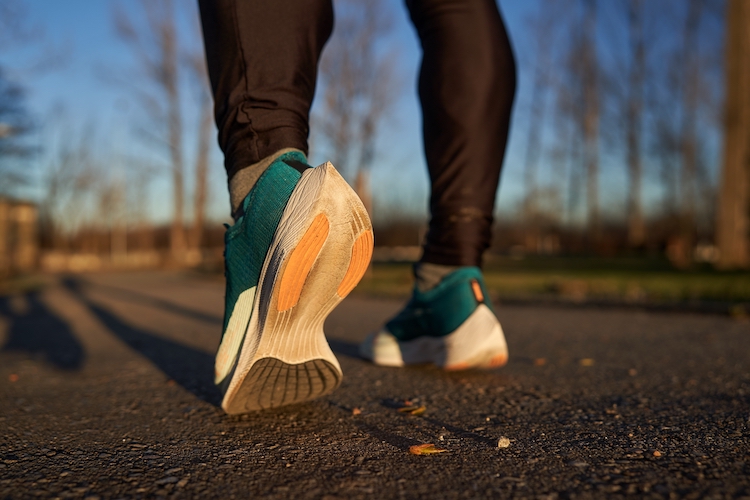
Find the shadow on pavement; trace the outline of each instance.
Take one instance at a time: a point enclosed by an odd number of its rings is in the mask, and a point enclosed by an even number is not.
[[[135,291],[109,285],[97,283],[86,283],[97,288],[105,290],[112,295],[121,300],[153,307],[208,323],[221,325],[223,321],[221,317],[206,313],[200,312],[166,300],[154,297]]]
[[[69,290],[104,324],[106,328],[130,347],[144,356],[169,377],[199,398],[211,404],[218,406],[221,400],[220,394],[213,382],[213,356],[201,351],[161,337],[151,332],[128,325],[115,315],[90,300],[83,291],[84,282],[74,278],[66,278],[61,282]]]
[[[327,340],[333,352],[336,354],[350,357],[360,359],[361,357],[358,350],[358,344],[337,339],[328,338]]]
[[[33,357],[38,357],[59,369],[72,371],[81,369],[86,355],[84,349],[66,323],[51,311],[41,302],[38,291],[18,297],[0,297],[0,314],[10,321],[7,341],[0,351],[7,352],[27,352]]]

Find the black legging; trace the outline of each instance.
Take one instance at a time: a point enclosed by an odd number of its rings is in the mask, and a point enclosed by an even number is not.
[[[481,255],[490,245],[492,215],[507,138],[516,78],[511,46],[500,14],[494,0],[405,0],[421,41],[424,56],[418,85],[423,114],[424,147],[432,185],[430,202],[431,218],[421,261],[447,265],[481,265]],[[315,89],[318,60],[333,27],[332,0],[199,0],[209,72],[215,101],[215,114],[219,132],[219,143],[225,154],[225,165],[230,178],[239,170],[287,147],[308,151],[309,113]]]

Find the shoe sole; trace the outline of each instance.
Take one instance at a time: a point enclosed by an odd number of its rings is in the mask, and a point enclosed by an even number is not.
[[[367,212],[356,194],[329,162],[318,167],[304,171],[286,206],[268,252],[261,273],[250,319],[240,350],[237,362],[228,380],[221,407],[229,414],[238,414],[307,401],[331,393],[342,381],[341,367],[326,340],[323,325],[327,316],[361,279],[369,266],[373,245],[372,227]]]
[[[442,337],[432,337],[424,336],[408,341],[398,341],[390,332],[383,330],[372,335],[360,346],[360,355],[378,365],[399,367],[409,365],[432,363],[446,370],[453,371],[474,368],[490,369],[502,366],[507,363],[508,355],[507,346],[501,326],[492,312],[486,305],[480,304],[474,312],[454,332]]]

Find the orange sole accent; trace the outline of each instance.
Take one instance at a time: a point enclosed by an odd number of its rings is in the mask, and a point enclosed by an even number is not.
[[[373,234],[371,230],[367,230],[360,235],[355,241],[352,247],[352,252],[349,266],[337,290],[337,294],[342,298],[349,294],[360,281],[367,269],[371,260],[373,248]]]
[[[457,364],[446,366],[445,365],[444,370],[449,371],[459,371],[468,369],[470,366],[466,363],[457,363]]]
[[[477,366],[479,368],[496,368],[505,365],[507,362],[508,357],[504,354],[500,354],[492,358],[485,364]],[[469,364],[465,362],[461,363],[458,363],[444,367],[444,370],[449,371],[458,371],[465,370],[471,368]]]
[[[318,255],[329,233],[329,223],[327,217],[322,213],[317,215],[290,256],[280,283],[276,308],[280,311],[285,311],[293,307],[298,303],[302,289],[308,274]]]
[[[491,368],[494,368],[502,366],[506,364],[508,359],[507,355],[503,354],[494,357],[490,360],[487,366]]]

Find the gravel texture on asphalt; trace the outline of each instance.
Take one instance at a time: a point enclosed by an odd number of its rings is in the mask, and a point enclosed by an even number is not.
[[[330,396],[305,404],[241,416],[227,417],[217,406],[219,395],[212,384],[213,354],[220,338],[224,285],[217,280],[176,273],[128,273],[67,277],[38,292],[0,298],[0,498],[407,498],[750,498],[750,323],[720,316],[574,307],[497,304],[511,352],[510,364],[499,370],[446,373],[428,366],[400,369],[375,367],[356,357],[356,344],[401,306],[398,301],[351,296],[330,317],[325,328],[346,376],[341,387]],[[413,455],[409,447],[429,443],[446,453]],[[426,409],[417,417],[397,410],[408,404]]]

